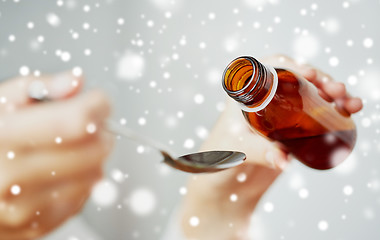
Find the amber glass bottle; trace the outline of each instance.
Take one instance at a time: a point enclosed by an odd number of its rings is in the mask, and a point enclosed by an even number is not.
[[[250,126],[256,131],[268,139],[276,142],[286,151],[290,153],[300,161],[311,168],[323,170],[333,168],[346,159],[351,152],[356,142],[356,128],[354,122],[349,116],[339,113],[333,104],[326,101],[319,96],[317,88],[304,78],[286,69],[274,68],[262,64],[252,57],[244,56],[233,60],[227,67],[223,75],[223,87],[227,94],[240,104],[244,115]]]

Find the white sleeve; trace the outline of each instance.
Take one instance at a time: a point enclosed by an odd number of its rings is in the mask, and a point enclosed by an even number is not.
[[[169,219],[169,221],[167,225],[163,235],[162,234],[161,240],[186,240],[185,236],[184,235],[180,226],[180,221],[179,212],[178,208],[175,208],[175,209],[172,213]]]

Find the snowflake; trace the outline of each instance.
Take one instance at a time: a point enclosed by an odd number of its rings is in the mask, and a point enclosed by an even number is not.
[[[330,66],[335,67],[339,65],[339,61],[338,57],[334,56],[333,56],[329,58],[329,62]]]
[[[274,207],[273,203],[269,202],[266,202],[264,205],[264,211],[269,213],[272,212],[273,212],[274,208]]]
[[[116,182],[120,183],[124,181],[124,175],[122,171],[118,169],[113,169],[111,172],[112,179]]]
[[[323,220],[321,220],[318,224],[318,229],[322,231],[326,231],[327,230],[329,226],[327,221]]]
[[[13,195],[19,195],[21,192],[21,187],[19,185],[15,184],[16,185],[12,185],[10,190]]]
[[[7,158],[11,160],[15,158],[15,153],[13,151],[9,151],[7,154]]]
[[[197,227],[200,223],[200,221],[198,217],[196,216],[192,216],[189,220],[189,222],[190,226],[195,227]]]
[[[135,80],[141,76],[144,70],[145,66],[145,61],[143,57],[141,55],[129,52],[126,52],[119,60],[116,67],[116,73],[117,77],[123,80]]]
[[[63,62],[67,62],[71,60],[71,54],[68,52],[65,51],[60,54],[61,59]]]
[[[61,18],[60,20],[59,16],[54,13],[48,13],[46,16],[46,20],[50,25],[54,27],[58,27],[61,23]]]
[[[194,101],[196,104],[200,104],[204,103],[205,98],[204,97],[202,94],[196,94],[194,97]]]
[[[155,194],[149,189],[143,188],[139,188],[141,189],[137,189],[132,192],[129,198],[128,204],[132,212],[133,212],[137,215],[144,216],[149,214],[152,213],[156,206],[157,202]]]
[[[102,179],[104,180],[99,181],[93,188],[91,195],[91,198],[96,205],[102,207],[106,207],[110,206],[114,204],[118,196],[118,190],[114,183],[106,179]]]
[[[365,38],[363,41],[363,46],[366,48],[371,48],[373,45],[373,39],[371,38]]]
[[[353,187],[349,185],[345,185],[347,186],[344,186],[343,191],[344,194],[348,196],[352,195],[353,191]]]
[[[19,73],[21,76],[26,76],[30,74],[30,71],[29,67],[25,66],[22,66],[21,68],[20,66]]]

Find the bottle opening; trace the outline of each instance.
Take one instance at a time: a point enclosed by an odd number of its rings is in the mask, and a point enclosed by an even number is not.
[[[242,57],[241,57],[232,61],[227,67],[224,73],[224,85],[223,83],[225,90],[227,90],[233,92],[239,91],[243,89],[250,84],[251,81],[253,76],[254,70],[254,64],[249,59]]]
[[[253,57],[245,56],[237,58],[230,63],[225,70],[222,79],[222,84],[224,89],[230,97],[240,103],[242,110],[252,112],[258,111],[266,107],[272,99],[277,88],[277,74],[273,68],[262,64]]]

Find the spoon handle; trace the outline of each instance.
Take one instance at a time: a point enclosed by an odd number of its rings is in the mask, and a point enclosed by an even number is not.
[[[113,134],[118,135],[125,137],[134,141],[136,141],[148,146],[152,147],[161,152],[168,152],[167,147],[160,143],[152,139],[139,134],[128,128],[123,127],[119,124],[116,122],[111,120],[107,120],[107,124],[105,130]]]
[[[116,122],[112,120],[107,120],[104,130],[112,134],[116,135],[120,135],[135,141],[140,142],[144,144],[154,148],[160,152],[163,156],[165,160],[169,159],[170,155],[167,147],[164,145],[154,140],[139,134],[130,129],[122,127]],[[43,82],[37,80],[31,83],[28,90],[28,96],[29,98],[39,102],[48,101],[52,100],[45,94],[46,87]]]

